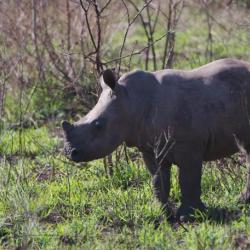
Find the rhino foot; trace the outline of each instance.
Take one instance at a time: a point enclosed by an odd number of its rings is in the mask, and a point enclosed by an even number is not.
[[[181,221],[182,222],[193,221],[195,219],[194,215],[198,212],[204,212],[206,210],[206,206],[201,202],[200,202],[196,204],[182,204],[178,210],[177,213],[177,219]]]

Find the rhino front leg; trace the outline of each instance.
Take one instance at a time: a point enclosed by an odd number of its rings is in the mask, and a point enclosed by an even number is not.
[[[246,185],[244,189],[241,194],[240,198],[240,202],[246,203],[250,203],[250,152],[248,152],[248,154],[246,156],[247,173],[247,180]]]
[[[168,206],[168,201],[170,190],[170,182],[171,168],[171,164],[166,162],[164,163],[162,167],[158,167],[160,166],[155,162],[154,154],[152,153],[143,153],[143,158],[146,166],[150,173],[152,177],[153,187],[155,196],[156,196],[161,203],[163,207],[163,208],[167,210]]]
[[[189,217],[193,213],[195,209],[204,210],[206,206],[202,202],[200,198],[201,194],[201,186],[202,164],[202,157],[200,154],[191,152],[186,152],[179,155],[176,161],[179,168],[179,182],[181,190],[181,205],[178,210],[177,217],[184,219]]]

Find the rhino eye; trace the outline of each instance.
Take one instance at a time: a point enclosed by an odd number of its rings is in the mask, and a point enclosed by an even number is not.
[[[93,124],[92,122],[94,128],[97,130],[100,130],[104,128],[105,124],[105,120],[103,119],[98,119],[94,121],[93,120]]]

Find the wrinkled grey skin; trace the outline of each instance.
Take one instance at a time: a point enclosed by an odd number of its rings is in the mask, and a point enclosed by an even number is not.
[[[250,63],[233,59],[218,60],[196,69],[188,71],[174,70],[164,70],[155,72],[133,71],[123,76],[116,82],[110,70],[104,71],[102,83],[103,90],[97,105],[84,117],[72,125],[65,121],[62,124],[65,134],[65,153],[72,160],[77,162],[88,161],[103,157],[109,154],[124,141],[129,146],[135,146],[141,151],[146,165],[152,176],[155,194],[161,202],[163,206],[167,207],[170,188],[170,172],[172,163],[179,167],[179,182],[181,190],[181,206],[178,211],[178,216],[190,214],[194,209],[203,209],[204,205],[201,201],[201,180],[202,162],[229,156],[241,150],[245,152],[248,169],[247,182],[245,189],[242,193],[241,200],[250,204],[250,83]],[[169,153],[165,156],[161,151],[162,150]]]

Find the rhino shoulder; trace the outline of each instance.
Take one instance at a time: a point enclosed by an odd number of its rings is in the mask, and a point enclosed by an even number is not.
[[[124,75],[119,79],[119,83],[129,88],[138,89],[136,88],[145,89],[157,87],[158,81],[154,74],[150,72],[137,69],[136,69]]]
[[[150,74],[150,72],[144,71],[140,69],[136,69],[134,70],[133,70],[121,76],[122,77],[118,80],[121,82],[132,80],[136,80],[140,78],[144,77],[148,74]]]

